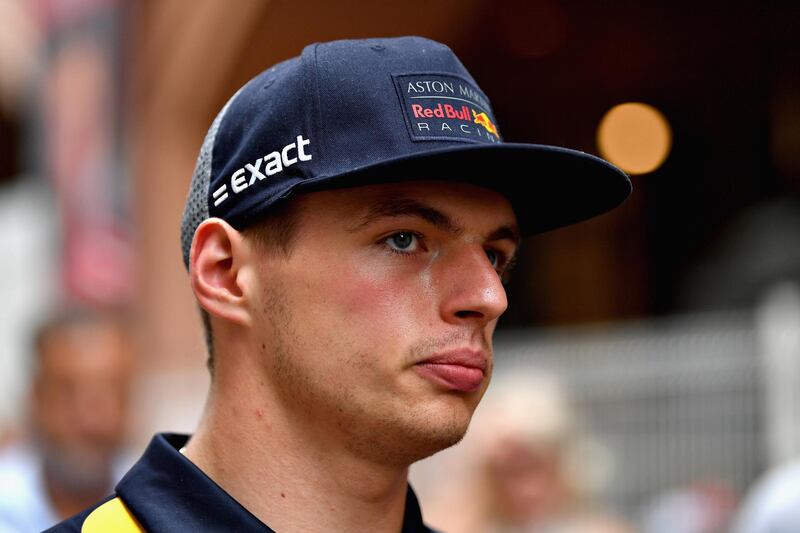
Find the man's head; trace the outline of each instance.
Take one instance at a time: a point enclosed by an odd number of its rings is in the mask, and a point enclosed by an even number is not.
[[[311,432],[339,436],[349,449],[385,462],[407,464],[459,440],[491,374],[491,338],[498,318],[508,305],[501,281],[522,236],[580,220],[611,208],[627,196],[631,185],[619,170],[593,156],[561,148],[503,143],[488,99],[448,47],[419,37],[324,43],[307,47],[301,56],[272,67],[241,88],[217,116],[203,144],[184,213],[181,244],[194,291],[213,331],[217,372],[238,367],[237,381],[215,375],[216,387],[243,390],[242,375],[262,392],[266,404]]]
[[[53,316],[38,329],[35,338],[35,359],[32,394],[32,410],[34,430],[42,450],[48,475],[57,478],[60,485],[76,491],[107,490],[109,470],[113,458],[122,443],[128,418],[128,397],[131,365],[125,331],[117,318],[92,312],[70,311]]]

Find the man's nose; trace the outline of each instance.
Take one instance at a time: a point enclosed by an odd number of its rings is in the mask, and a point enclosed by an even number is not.
[[[442,295],[441,307],[442,317],[445,321],[453,323],[474,322],[487,323],[499,317],[507,309],[507,300],[506,293],[499,275],[489,260],[484,249],[479,246],[465,246],[458,250],[454,250],[446,262],[442,271]]]

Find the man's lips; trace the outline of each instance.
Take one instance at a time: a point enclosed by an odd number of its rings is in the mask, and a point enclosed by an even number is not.
[[[421,376],[445,388],[462,392],[472,392],[481,388],[488,365],[488,358],[484,352],[479,350],[461,349],[447,352],[438,353],[418,363],[414,367]]]

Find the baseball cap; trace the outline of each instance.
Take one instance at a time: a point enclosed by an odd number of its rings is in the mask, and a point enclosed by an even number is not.
[[[299,192],[412,180],[445,180],[476,184],[499,191],[511,200],[523,235],[539,233],[590,218],[619,205],[630,193],[632,187],[626,174],[608,162],[587,153],[555,146],[504,142],[488,98],[448,46],[422,37],[390,38],[334,41],[306,46],[300,55],[271,67],[245,84],[224,106],[214,120],[202,144],[183,213],[181,239],[184,262],[188,268],[191,245],[196,228],[208,217],[220,217],[239,231],[259,221],[273,206]]]

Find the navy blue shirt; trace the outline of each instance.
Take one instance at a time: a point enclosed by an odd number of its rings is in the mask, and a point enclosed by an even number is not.
[[[87,518],[104,503],[123,502],[118,508],[125,509],[140,527],[149,533],[172,533],[201,532],[276,533],[248,511],[178,451],[188,442],[188,435],[166,434],[156,434],[141,458],[115,487],[115,494],[99,504],[47,530],[55,533],[80,532]],[[423,522],[417,499],[409,486],[401,533],[434,533]]]

